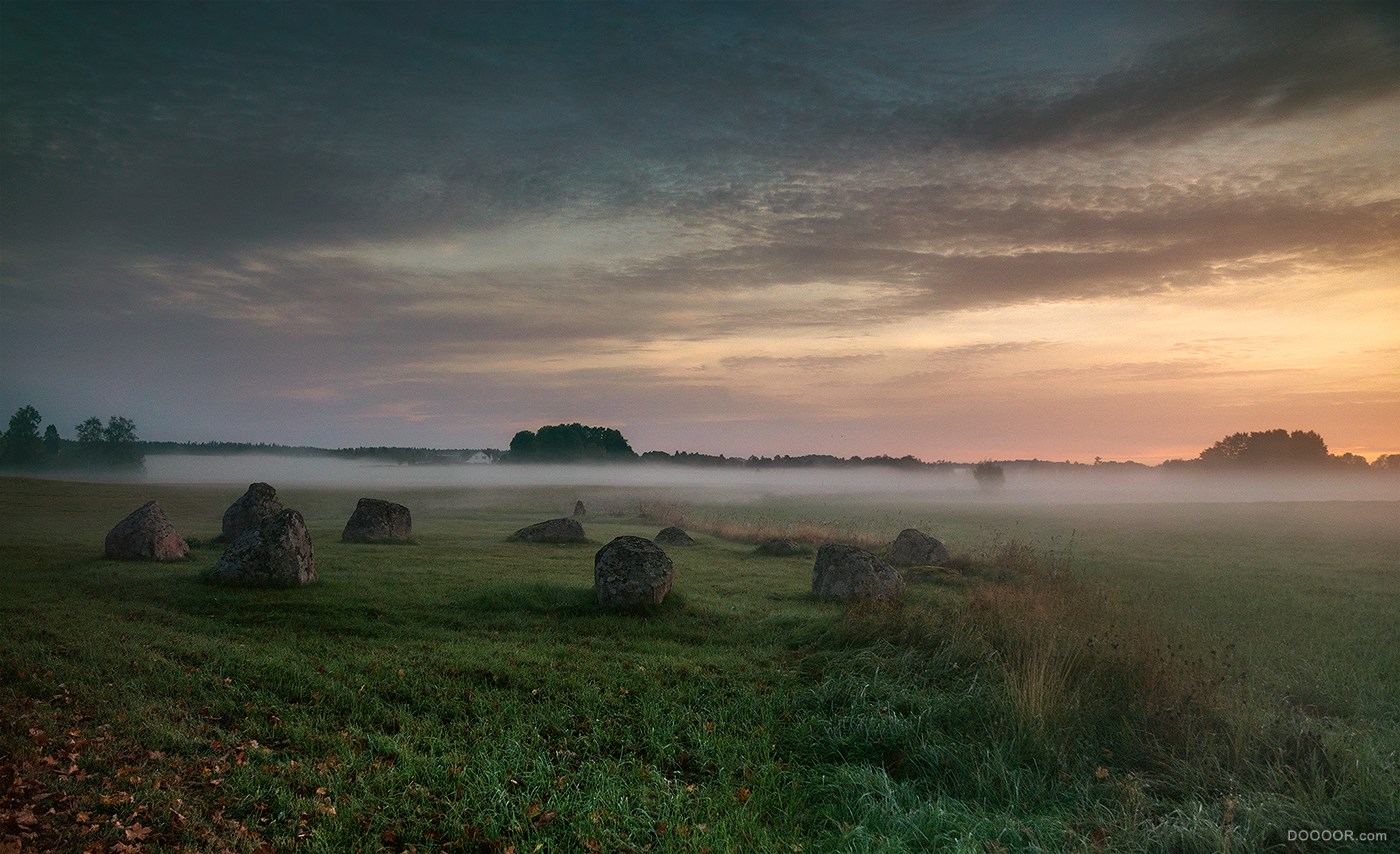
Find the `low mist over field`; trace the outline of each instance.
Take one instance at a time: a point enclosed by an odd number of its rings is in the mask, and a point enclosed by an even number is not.
[[[942,470],[908,472],[875,467],[856,469],[720,469],[669,464],[398,465],[363,461],[251,454],[227,456],[161,454],[147,457],[144,473],[100,478],[125,482],[242,485],[259,480],[282,486],[330,486],[343,488],[490,487],[559,486],[626,488],[680,495],[694,490],[709,499],[725,496],[749,498],[771,495],[861,495],[934,501],[1059,503],[1400,500],[1400,477],[1359,477],[1349,473],[1266,473],[1236,474],[1184,473],[1149,469],[1122,471],[1089,467],[1060,473],[1009,468],[1004,484],[992,490],[976,483],[969,465]],[[76,474],[75,479],[91,478],[92,474]]]

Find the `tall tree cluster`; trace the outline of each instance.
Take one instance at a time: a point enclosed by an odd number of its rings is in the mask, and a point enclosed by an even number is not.
[[[34,469],[64,466],[90,466],[124,468],[138,468],[144,463],[144,456],[133,419],[122,416],[110,416],[106,424],[94,415],[75,426],[75,441],[63,440],[56,425],[50,424],[40,433],[43,417],[33,405],[25,405],[9,418],[7,429],[0,434],[0,466],[18,469]]]
[[[618,430],[572,423],[541,427],[537,432],[520,431],[512,438],[507,459],[516,462],[555,462],[636,460],[638,456]]]

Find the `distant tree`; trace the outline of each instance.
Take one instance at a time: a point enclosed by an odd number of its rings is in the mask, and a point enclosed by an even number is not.
[[[972,471],[974,478],[980,487],[989,489],[1001,487],[1005,481],[1005,474],[1003,468],[995,462],[988,460],[974,464]]]
[[[1371,467],[1376,470],[1383,471],[1394,474],[1400,474],[1400,454],[1395,454],[1383,454],[1379,456],[1371,463]]]
[[[1213,468],[1297,468],[1326,466],[1333,461],[1321,436],[1314,431],[1288,431],[1281,429],[1231,434],[1201,452],[1200,459],[1207,466]]]
[[[138,438],[134,421],[126,417],[114,415],[109,417],[105,428],[98,416],[89,417],[75,427],[75,432],[78,444],[78,459],[86,464],[101,466],[134,467],[142,465],[144,457]]]
[[[109,417],[107,425],[103,431],[104,454],[109,464],[126,467],[142,465],[143,456],[140,450],[134,421],[126,417],[113,415]]]
[[[533,431],[523,430],[516,433],[509,445],[509,452],[512,458],[529,458],[533,453],[536,435]]]
[[[42,439],[45,456],[51,459],[57,458],[61,452],[63,443],[56,426],[50,423],[46,429]]]
[[[1362,471],[1369,470],[1369,465],[1367,461],[1364,457],[1349,452],[1338,455],[1332,457],[1333,462],[1341,469],[1353,471]]]
[[[75,435],[80,446],[90,448],[97,448],[103,440],[103,429],[101,420],[94,416],[83,421],[75,427]]]
[[[30,466],[39,464],[43,458],[43,443],[38,427],[42,422],[42,415],[31,405],[22,406],[10,419],[8,428],[5,432],[5,442],[0,463],[17,466]]]
[[[516,461],[568,462],[590,460],[634,460],[638,457],[619,430],[572,423],[541,427],[537,432],[521,431],[512,438],[509,459]]]
[[[102,421],[94,415],[75,426],[75,434],[78,445],[78,460],[88,464],[99,464],[103,456],[104,440]]]

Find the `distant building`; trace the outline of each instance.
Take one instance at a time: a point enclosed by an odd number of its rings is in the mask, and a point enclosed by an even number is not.
[[[494,462],[492,458],[483,451],[477,451],[470,455],[465,461],[468,464],[490,464]]]

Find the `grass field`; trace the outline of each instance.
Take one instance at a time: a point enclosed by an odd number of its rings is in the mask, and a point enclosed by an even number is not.
[[[221,552],[209,542],[237,488],[98,485],[3,478],[0,489],[0,845],[23,850],[912,851],[1126,850],[1130,851],[1385,849],[1384,842],[1290,843],[1289,829],[1400,833],[1400,546],[1395,503],[1079,506],[897,503],[862,497],[745,500],[631,493],[624,489],[374,490],[414,510],[414,545],[342,545],[338,534],[361,492],[281,489],[280,498],[308,518],[321,580],[301,590],[228,590],[198,580]],[[844,609],[810,599],[811,558],[754,557],[749,539],[772,532],[877,544],[913,524],[965,554],[965,574],[914,570],[901,607]],[[679,518],[700,544],[671,550],[678,579],[665,605],[636,614],[607,614],[592,603],[592,552],[617,534],[648,535]],[[104,532],[151,497],[197,545],[189,561],[155,566],[101,560]],[[515,528],[566,512],[580,496],[589,502],[588,546],[543,546],[505,542]]]

